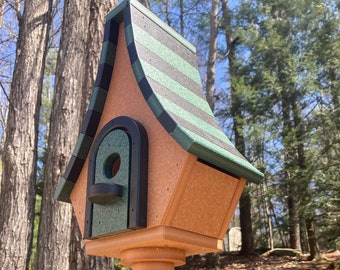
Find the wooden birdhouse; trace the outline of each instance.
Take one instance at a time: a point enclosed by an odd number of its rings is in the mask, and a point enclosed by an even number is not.
[[[136,1],[123,2],[107,16],[101,58],[91,100],[75,148],[63,177],[56,192],[56,199],[72,203],[88,254],[122,258],[124,264],[136,266],[138,262],[166,262],[173,266],[183,264],[186,256],[220,250],[222,241],[246,181],[259,183],[264,176],[238,152],[218,126],[202,91],[194,47]]]

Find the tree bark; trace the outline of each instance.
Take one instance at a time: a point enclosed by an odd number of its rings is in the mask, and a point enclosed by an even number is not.
[[[84,115],[89,102],[95,80],[100,57],[102,43],[104,31],[105,17],[108,12],[117,5],[117,0],[91,0],[90,5],[90,15],[87,40],[87,60],[84,69],[84,82],[81,114]],[[82,238],[75,216],[73,216],[72,219],[71,240],[70,261],[69,270],[84,269],[94,269],[98,270],[103,269],[114,269],[114,263],[112,258],[99,257],[86,255],[84,246],[82,242]]]
[[[179,19],[180,27],[179,32],[184,38],[184,0],[179,0],[179,7],[180,11],[179,15]],[[212,0],[215,1],[217,0]]]
[[[71,251],[69,261],[70,259],[69,269],[72,270],[85,270],[83,269],[90,270],[90,269],[97,270],[105,270],[114,269],[114,262],[113,258],[109,258],[96,256],[89,256],[85,254],[85,247],[82,241],[82,236],[74,214],[72,217],[72,227],[71,232],[72,230],[71,243]]]
[[[111,0],[101,1],[95,0],[79,1],[65,1],[61,43],[59,52],[56,75],[55,94],[52,111],[47,159],[44,175],[45,182],[42,203],[42,216],[39,231],[38,249],[35,269],[111,269],[113,260],[105,258],[86,256],[82,245],[80,231],[74,217],[71,225],[72,210],[70,205],[58,202],[52,199],[57,185],[64,171],[75,144],[92,89],[98,65],[103,35],[105,15],[116,5],[116,1]]]
[[[245,255],[251,255],[255,253],[254,242],[252,226],[251,217],[251,201],[249,193],[249,186],[247,185],[243,192],[239,202],[240,214],[241,239],[241,247],[240,254]]]
[[[4,16],[5,4],[5,0],[0,0],[0,29],[2,29]]]
[[[296,195],[300,193],[303,180],[299,174],[293,176],[293,172],[296,171],[301,170],[303,165],[299,164],[302,157],[300,151],[300,146],[301,142],[296,130],[299,126],[296,119],[296,111],[293,110],[295,101],[293,94],[294,90],[289,88],[282,91],[281,97],[283,130],[282,133],[283,143],[285,150],[284,164],[285,168],[285,180],[287,184],[288,192],[287,202],[289,219],[289,238],[290,248],[302,251],[300,237],[301,233],[300,222],[300,198]],[[283,85],[287,85],[288,79],[285,74],[281,74],[279,77]],[[284,73],[284,67],[280,65],[279,68],[280,72]],[[298,145],[298,149],[295,149],[294,145]],[[293,121],[291,121],[291,117],[293,114]],[[298,180],[301,183],[297,183]]]
[[[24,13],[18,17],[19,23],[19,33],[17,42],[16,59],[11,86],[11,90],[5,143],[2,158],[3,174],[1,186],[0,203],[0,264],[3,269],[24,269],[28,268],[32,242],[34,215],[37,148],[37,143],[39,115],[44,68],[49,29],[51,21],[51,1],[45,0],[32,0],[24,2]]]
[[[305,219],[307,232],[308,238],[308,242],[310,250],[310,253],[309,260],[320,260],[322,259],[322,255],[320,250],[316,236],[316,232],[315,227],[314,218],[307,218]]]
[[[288,230],[289,234],[289,240],[290,248],[300,250],[301,252],[300,229],[300,225],[299,204],[298,197],[295,195],[299,194],[298,189],[297,183],[294,182],[294,178],[290,176],[290,172],[294,163],[294,151],[292,151],[290,143],[291,138],[289,139],[290,136],[291,126],[289,115],[290,113],[290,107],[285,103],[289,104],[287,100],[288,94],[283,96],[283,122],[284,124],[283,137],[286,154],[285,155],[285,181],[287,184],[287,191],[288,195],[287,198],[288,214],[289,220],[288,224],[289,228]]]
[[[51,115],[50,132],[48,142],[47,156],[44,174],[44,184],[38,242],[37,255],[35,265],[35,269],[39,270],[46,269],[68,269],[69,261],[71,226],[71,205],[59,202],[53,199],[55,190],[64,171],[77,139],[83,115],[81,111],[82,107],[83,94],[82,90],[84,86],[85,74],[86,57],[88,53],[87,40],[90,11],[90,1],[74,0],[69,0],[64,2],[64,13],[60,46],[57,63],[55,85],[55,91]]]
[[[269,237],[268,241],[268,245],[270,249],[274,249],[274,243],[273,232],[272,223],[269,206],[268,200],[269,201],[267,194],[266,195],[267,189],[267,183],[265,180],[261,185],[261,194],[264,200],[264,204],[265,214],[266,221],[268,225]]]
[[[289,224],[289,238],[290,248],[295,249],[301,251],[300,230],[300,222],[298,208],[299,208],[295,198],[294,199],[295,194],[298,194],[295,188],[291,187],[290,189],[289,187],[288,204]]]
[[[237,44],[237,37],[233,37],[231,29],[232,28],[231,23],[230,12],[227,0],[222,0],[222,5],[223,17],[226,27],[226,34],[227,52],[230,80],[231,111],[231,115],[233,120],[233,130],[235,138],[235,146],[241,154],[245,155],[245,144],[243,130],[242,100],[233,82],[237,76],[235,59],[236,55],[235,49]],[[254,243],[252,227],[251,210],[251,201],[249,193],[249,185],[247,185],[244,190],[239,202],[240,210],[240,220],[242,244],[240,253],[244,255],[250,255],[254,253]]]
[[[207,101],[212,111],[214,111],[214,100],[215,80],[217,51],[217,40],[218,24],[218,20],[217,18],[218,14],[218,10],[219,0],[212,0],[211,6],[210,21],[210,27],[209,46],[209,50],[207,68],[206,92],[206,95]]]

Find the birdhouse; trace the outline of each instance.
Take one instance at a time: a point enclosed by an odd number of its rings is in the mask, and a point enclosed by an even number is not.
[[[259,183],[264,176],[238,152],[218,126],[203,93],[193,45],[184,39],[136,1],[123,2],[107,15],[101,57],[92,96],[75,148],[56,192],[56,198],[61,201],[71,202],[82,233],[88,254],[121,258],[123,263],[134,266],[138,262],[165,262],[174,265],[184,264],[185,256],[216,251],[222,249],[222,242],[246,181]]]

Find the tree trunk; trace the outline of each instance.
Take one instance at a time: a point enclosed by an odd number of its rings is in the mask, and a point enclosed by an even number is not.
[[[306,171],[307,166],[306,163],[304,144],[305,135],[305,131],[302,119],[302,115],[301,110],[298,104],[297,95],[298,94],[294,93],[291,99],[291,104],[293,119],[294,126],[293,128],[295,145],[294,150],[296,161],[297,172],[295,178],[296,183],[293,184],[296,188],[297,192],[292,194],[301,194],[308,189],[309,179],[306,179],[307,172]],[[296,249],[302,251],[301,242],[300,207],[302,198],[295,198],[296,216],[297,229],[295,233],[299,235],[296,239]]]
[[[55,190],[64,171],[77,139],[83,115],[81,111],[83,96],[82,90],[84,86],[85,74],[86,57],[88,53],[87,40],[89,21],[90,8],[89,7],[90,1],[75,0],[71,1],[64,1],[64,13],[60,46],[56,71],[54,100],[53,101],[51,116],[50,131],[48,142],[47,156],[44,174],[44,185],[38,241],[37,256],[35,265],[35,269],[39,270],[44,269],[68,269],[69,263],[70,240],[71,230],[71,205],[59,202],[53,199]]]
[[[5,6],[5,0],[0,0],[0,29],[2,29],[4,16]]]
[[[209,50],[207,68],[206,92],[206,95],[207,101],[212,111],[214,111],[214,101],[215,79],[215,72],[217,53],[217,40],[218,24],[218,20],[217,18],[218,14],[218,10],[219,0],[212,0],[211,6],[212,5],[210,16],[210,27],[209,46]]]
[[[84,80],[83,95],[81,113],[83,116],[86,110],[95,80],[100,57],[102,43],[104,31],[105,19],[106,14],[114,7],[118,4],[116,0],[92,0],[90,4],[90,15],[87,40],[88,47],[87,52],[88,53],[87,58],[86,65],[84,68]],[[70,262],[69,270],[84,269],[114,269],[114,263],[112,258],[99,257],[86,255],[84,246],[82,242],[82,237],[74,214],[72,220],[71,239]]]
[[[251,255],[255,253],[254,242],[252,226],[251,217],[251,201],[249,193],[249,186],[247,185],[244,190],[241,197],[239,202],[240,214],[241,239],[241,247],[240,254],[245,255]]]
[[[274,243],[273,232],[271,216],[270,211],[268,199],[268,197],[266,193],[267,191],[267,183],[265,180],[261,185],[261,194],[264,200],[264,204],[266,221],[268,225],[269,237],[268,241],[268,245],[270,249],[274,249]]]
[[[184,0],[179,0],[179,7],[180,11],[179,18],[180,28],[179,32],[184,38]],[[214,1],[216,0],[212,0]]]
[[[316,232],[315,227],[314,218],[306,218],[305,220],[308,238],[308,242],[310,250],[310,255],[309,260],[320,260],[322,259],[322,255],[320,250],[316,236]]]
[[[295,249],[301,251],[300,230],[300,221],[299,217],[298,206],[295,197],[297,193],[295,188],[289,188],[288,204],[289,224],[289,232],[290,248]]]
[[[37,139],[42,86],[49,30],[51,19],[51,1],[45,0],[32,0],[24,2],[24,12],[19,18],[19,33],[17,42],[16,59],[12,80],[6,135],[2,158],[3,174],[1,186],[0,205],[0,264],[3,269],[24,269],[28,268],[32,242],[34,216],[37,146]]]
[[[232,36],[230,12],[227,0],[222,0],[222,5],[223,17],[226,27],[226,34],[227,52],[230,80],[231,111],[231,115],[233,120],[233,130],[235,138],[235,146],[241,154],[245,155],[245,146],[243,130],[242,100],[233,82],[237,76],[235,59],[236,55],[235,50],[238,38]],[[240,253],[244,255],[249,255],[254,253],[254,243],[252,227],[251,210],[251,202],[249,192],[249,185],[247,185],[244,190],[239,202],[240,208],[240,220],[242,244]]]
[[[275,226],[273,227],[279,228],[280,226],[280,222],[275,212],[275,208],[271,201],[269,200],[267,201],[269,206],[270,212],[273,218]],[[284,235],[281,229],[278,230],[279,238],[280,242],[281,240],[281,246],[284,247],[288,246],[288,241]]]
[[[72,230],[71,243],[71,251],[69,261],[70,259],[69,269],[72,270],[85,270],[83,269],[90,270],[90,269],[97,270],[105,270],[114,269],[114,262],[113,258],[109,258],[96,256],[89,256],[85,254],[85,247],[82,241],[82,236],[74,214],[72,217],[72,227],[71,232]]]

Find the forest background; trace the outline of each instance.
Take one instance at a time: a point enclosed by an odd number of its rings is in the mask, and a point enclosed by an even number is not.
[[[322,250],[339,248],[340,180],[340,2],[336,0],[254,0],[151,0],[141,2],[196,46],[203,90],[220,126],[242,154],[266,175],[261,185],[248,184],[242,196],[231,227],[240,226],[242,235],[241,254],[253,254],[257,251],[281,247],[287,247],[310,253],[310,259],[320,259]],[[53,194],[73,150],[96,75],[106,14],[119,3],[113,0],[0,0],[0,97],[1,149],[0,240],[0,265],[4,269],[120,269],[119,261],[107,258],[85,256],[79,231],[70,205],[54,200]]]

